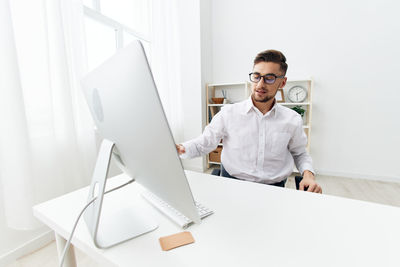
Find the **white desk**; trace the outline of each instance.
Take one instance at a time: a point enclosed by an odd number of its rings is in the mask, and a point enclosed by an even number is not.
[[[104,205],[108,204],[116,208],[129,206],[129,203],[139,202],[148,205],[160,226],[154,231],[106,250],[97,249],[93,243],[83,219],[79,224],[72,243],[81,250],[100,262],[112,266],[291,266],[386,266],[400,266],[399,248],[400,240],[400,208],[324,195],[310,193],[224,178],[193,172],[187,172],[192,190],[196,200],[214,210],[215,214],[208,217],[200,224],[188,228],[194,237],[195,243],[166,252],[161,249],[157,238],[182,231],[177,226],[148,204],[138,195],[142,187],[134,183],[105,197]],[[77,215],[86,202],[88,187],[46,202],[34,207],[35,216],[55,231],[57,235],[67,238]],[[108,180],[108,186],[117,185],[128,179],[123,175]]]

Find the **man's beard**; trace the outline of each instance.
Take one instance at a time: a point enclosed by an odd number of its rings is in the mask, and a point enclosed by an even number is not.
[[[263,103],[267,102],[275,97],[275,95],[273,96],[268,96],[268,95],[261,99],[256,99],[256,93],[254,90],[252,97],[254,101],[258,102]]]

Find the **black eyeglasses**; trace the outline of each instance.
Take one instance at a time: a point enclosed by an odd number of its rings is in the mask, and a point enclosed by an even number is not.
[[[263,77],[264,82],[268,84],[274,84],[277,78],[283,78],[286,76],[284,75],[278,76],[273,73],[269,73],[264,75],[260,75],[262,74],[255,72],[249,74],[249,78],[251,82],[258,83]]]

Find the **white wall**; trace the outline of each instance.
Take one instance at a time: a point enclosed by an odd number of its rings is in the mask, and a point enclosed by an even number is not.
[[[371,0],[363,1],[329,1],[311,0],[307,1],[289,0],[285,1],[243,0],[239,1],[217,0],[212,2],[211,12],[212,28],[212,82],[224,82],[245,80],[252,67],[252,60],[257,53],[266,49],[279,49],[286,55],[289,68],[287,75],[289,78],[305,78],[314,77],[313,116],[311,142],[311,152],[317,172],[323,174],[400,181],[399,155],[400,147],[400,112],[398,106],[400,98],[400,81],[398,77],[400,69],[400,17],[397,13],[400,9],[400,2]]]

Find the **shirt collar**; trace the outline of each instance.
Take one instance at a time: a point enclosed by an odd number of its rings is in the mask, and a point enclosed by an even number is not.
[[[252,101],[251,96],[246,100],[245,104],[244,113],[247,114],[253,107],[255,108]]]
[[[277,102],[276,103],[276,99],[274,99],[274,102],[272,107],[270,111],[271,112],[271,116],[276,117],[277,110],[279,106]]]
[[[245,104],[244,113],[247,114],[252,108],[257,109],[254,105],[252,100],[251,96],[246,100]],[[275,98],[272,108],[269,112],[272,116],[276,117],[276,115],[277,109],[279,105],[277,103]],[[268,113],[268,112],[266,113],[267,115]]]

